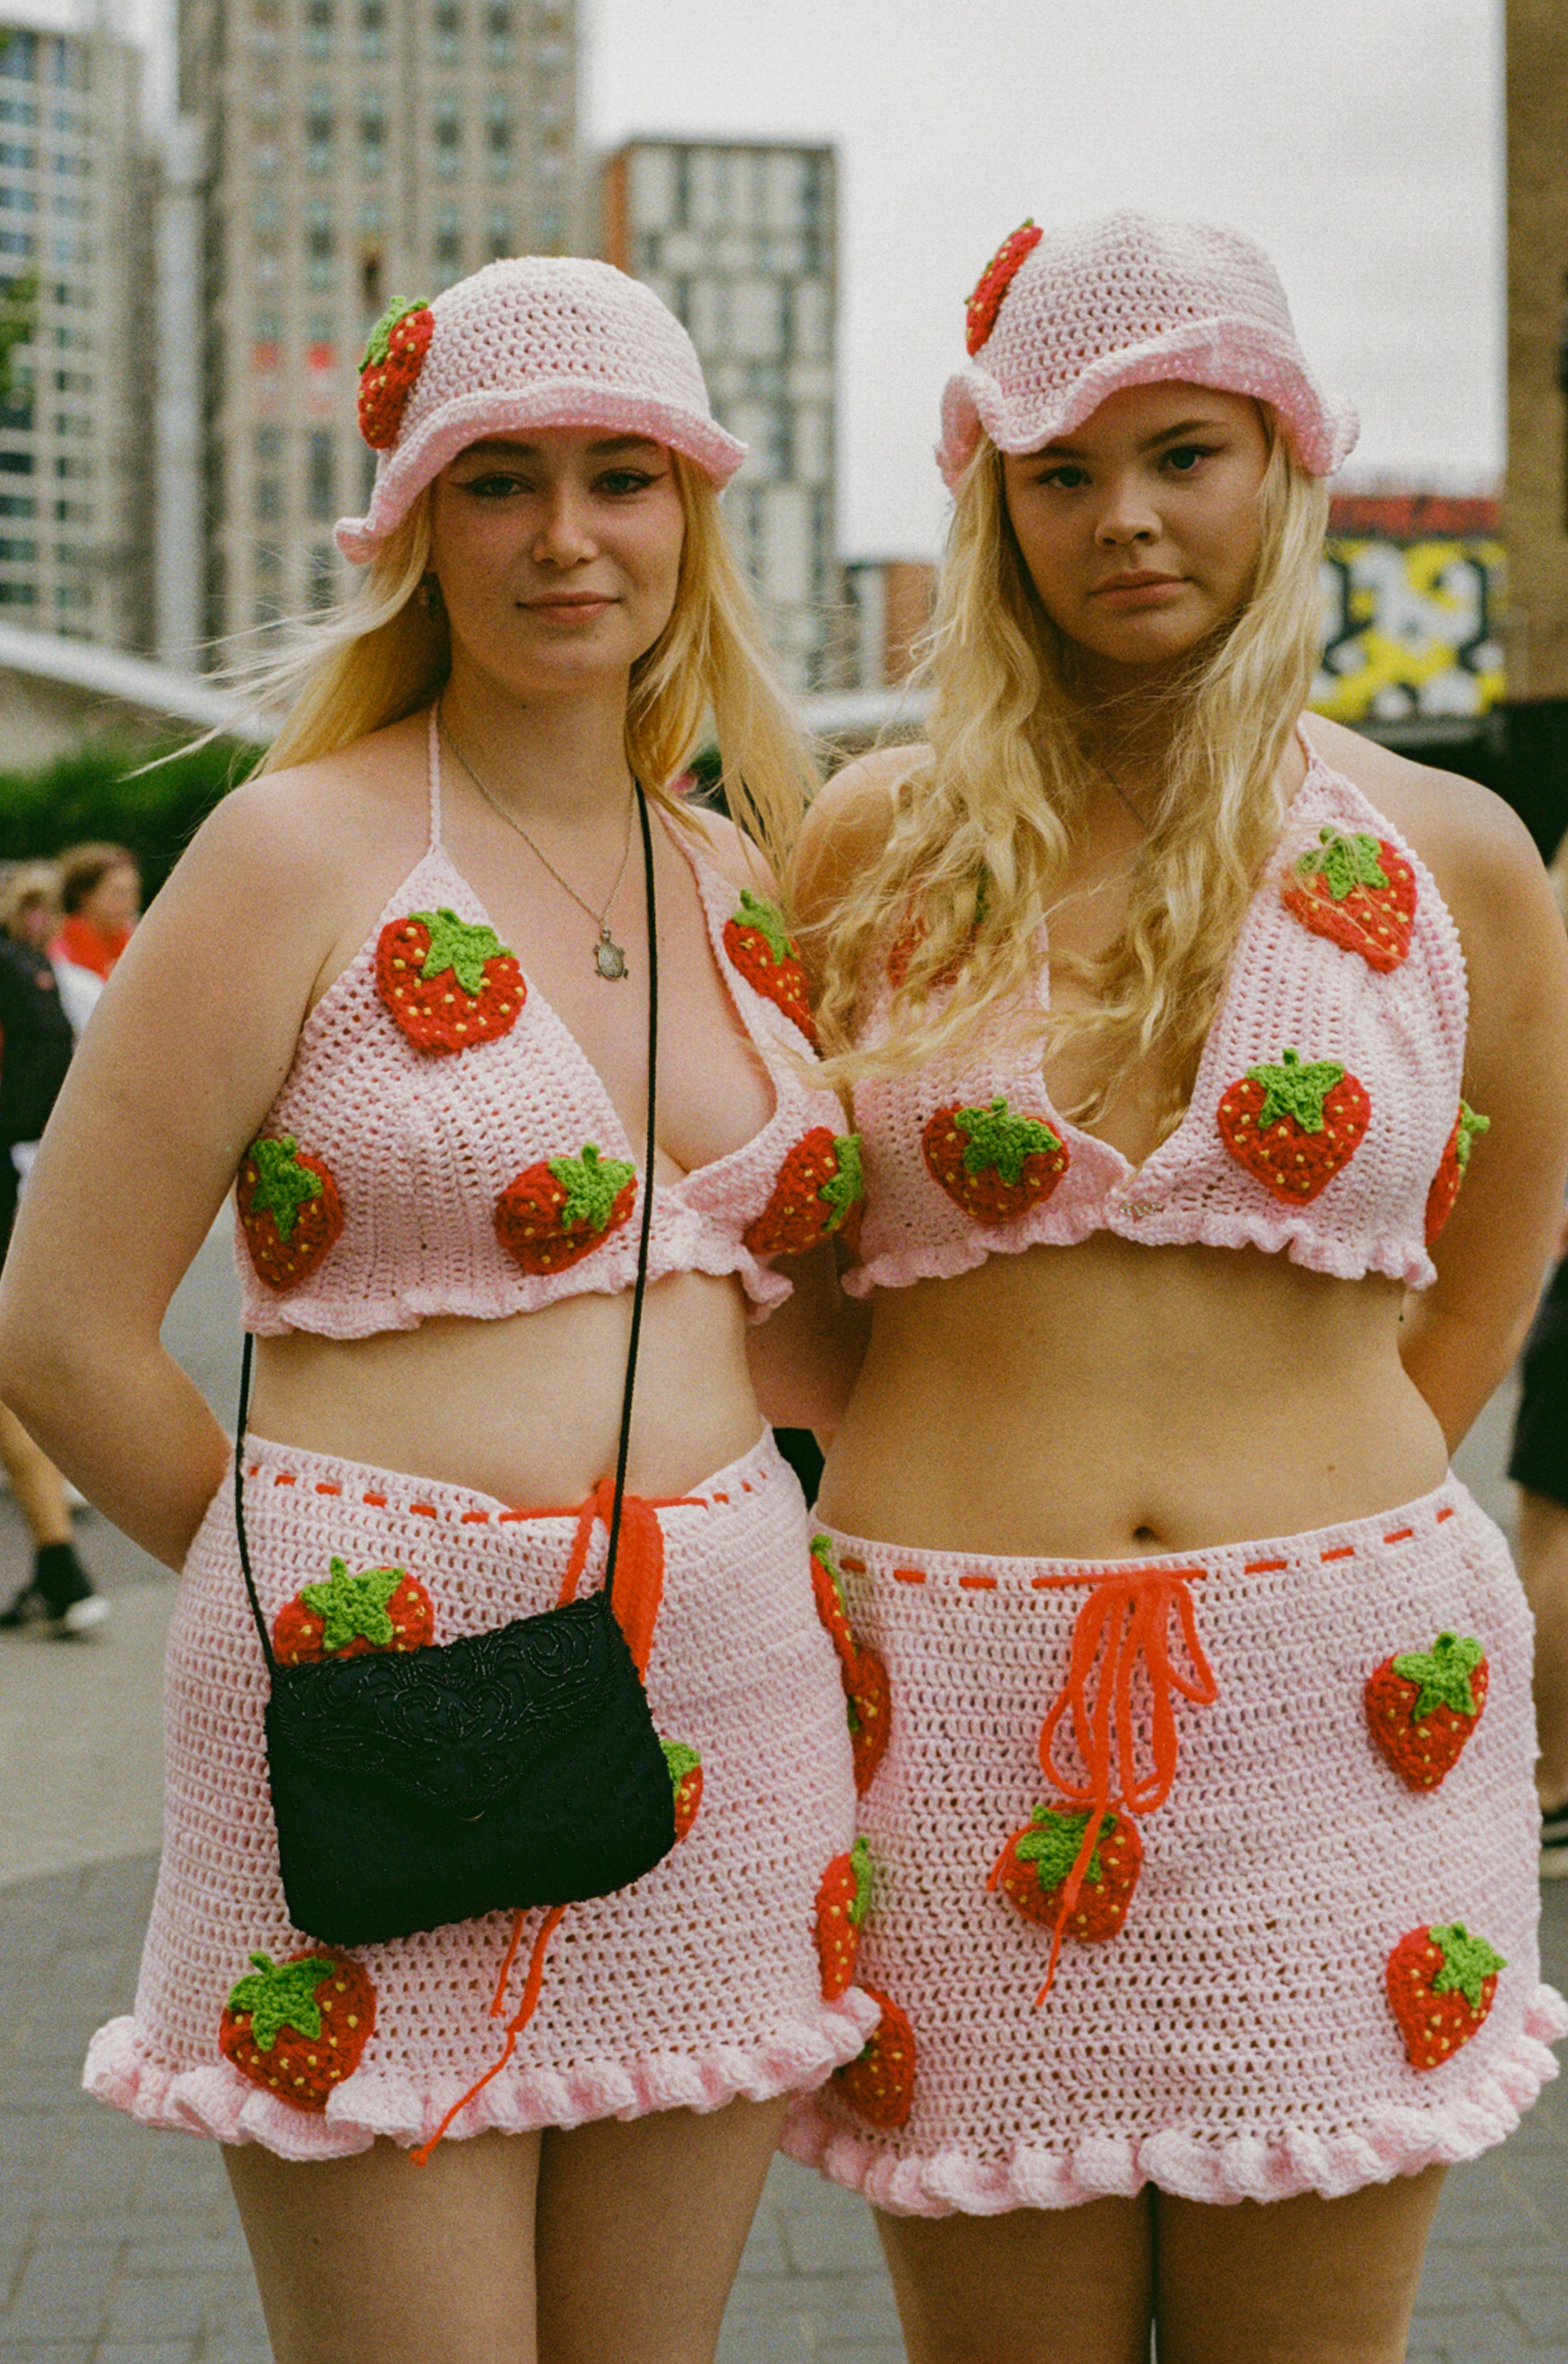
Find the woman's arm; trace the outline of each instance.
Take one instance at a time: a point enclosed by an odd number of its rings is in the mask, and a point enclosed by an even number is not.
[[[171,1297],[211,1225],[246,1149],[288,1070],[299,1029],[332,944],[341,883],[317,828],[305,824],[297,797],[283,779],[239,790],[210,818],[134,936],[106,990],[56,1106],[26,1191],[0,1294],[0,1391],[56,1464],[122,1529],[169,1566],[178,1567],[223,1472],[228,1442],[199,1392],[162,1347],[159,1332]]]
[[[827,1241],[808,1254],[782,1260],[779,1267],[795,1284],[792,1296],[763,1321],[751,1325],[747,1337],[748,1358],[753,1388],[763,1417],[771,1426],[810,1429],[825,1441],[838,1426],[865,1353],[872,1314],[869,1305],[846,1296],[840,1286],[832,1243]]]
[[[1426,861],[1459,929],[1468,972],[1470,1011],[1462,1095],[1490,1122],[1476,1139],[1453,1213],[1433,1251],[1438,1282],[1408,1301],[1401,1349],[1406,1369],[1440,1420],[1451,1450],[1509,1369],[1522,1342],[1558,1232],[1568,1160],[1568,940],[1545,872],[1527,831],[1505,804],[1472,781],[1417,766],[1312,718],[1312,736],[1332,743],[1332,755],[1407,836]]]

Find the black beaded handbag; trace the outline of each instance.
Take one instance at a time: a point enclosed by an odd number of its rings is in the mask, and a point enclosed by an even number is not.
[[[654,1161],[657,964],[652,844],[645,798],[637,786],[647,889],[649,976],[648,1082],[642,1213],[605,1580],[599,1592],[491,1631],[412,1650],[284,1666],[277,1662],[253,1581],[244,1523],[243,1449],[250,1396],[251,1337],[244,1339],[234,1484],[239,1558],[272,1686],[265,1716],[268,1770],[284,1897],[295,1925],[317,1941],[350,1947],[403,1937],[492,1911],[562,1904],[608,1893],[643,1877],[675,1844],[673,1785],[640,1677],[612,1606],[649,1246]]]

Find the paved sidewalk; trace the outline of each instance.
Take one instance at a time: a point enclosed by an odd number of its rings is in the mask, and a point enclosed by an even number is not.
[[[269,2351],[216,2147],[184,2136],[151,2135],[80,2094],[80,2059],[93,2026],[128,2006],[155,1867],[158,1661],[172,1589],[166,1575],[96,1520],[83,1522],[83,1547],[117,1611],[102,1636],[71,1646],[22,1636],[0,1639],[0,2364],[266,2364]],[[1450,2177],[1429,2262],[1409,2364],[1568,2364],[1568,2091],[1553,2086],[1508,2146]],[[897,2364],[904,2352],[870,2220],[859,2202],[783,2161],[773,2170],[727,2319],[720,2364]],[[210,1243],[171,1316],[171,1342],[228,1420],[233,1373],[227,1249]],[[1496,1404],[1467,1448],[1461,1469],[1496,1514],[1508,1508],[1498,1476],[1507,1407]],[[1545,1891],[1546,1975],[1568,1989],[1568,1880]],[[20,1530],[9,1502],[0,1502],[0,1583],[15,1582],[23,1564]]]

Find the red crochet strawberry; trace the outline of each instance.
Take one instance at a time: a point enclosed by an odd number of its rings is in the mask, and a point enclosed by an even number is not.
[[[1490,1129],[1490,1119],[1473,1110],[1462,1098],[1457,1116],[1429,1192],[1425,1212],[1425,1242],[1429,1246],[1436,1240],[1449,1219],[1467,1169],[1474,1140]]]
[[[675,1832],[677,1843],[684,1838],[694,1821],[702,1799],[704,1782],[700,1753],[687,1744],[662,1740],[662,1745],[673,1786]]]
[[[1327,824],[1319,831],[1319,844],[1300,854],[1281,891],[1285,907],[1308,929],[1363,958],[1373,970],[1386,974],[1399,965],[1409,953],[1417,900],[1416,880],[1410,862],[1393,845],[1369,832],[1342,832]]]
[[[819,1532],[812,1536],[810,1545],[810,1564],[814,1598],[819,1619],[828,1633],[846,1676],[851,1671],[858,1648],[850,1626],[843,1597],[842,1578],[829,1536]]]
[[[411,913],[386,924],[377,942],[376,985],[379,997],[415,1049],[432,1054],[454,1054],[505,1035],[516,1022],[527,998],[527,986],[515,958],[488,925],[465,922],[445,908]]]
[[[937,1110],[923,1129],[921,1145],[927,1168],[940,1188],[973,1218],[984,1223],[1008,1220],[1048,1199],[1069,1167],[1069,1152],[1051,1126],[1040,1119],[1014,1112],[1000,1095],[984,1107],[948,1104]]]
[[[1062,1890],[1077,1860],[1090,1819],[1088,1811],[1073,1811],[1043,1803],[1034,1808],[1029,1823],[1008,1838],[988,1880],[988,1888],[998,1889],[1026,1919],[1054,1925],[1061,1910]],[[1129,1815],[1107,1812],[1101,1823],[1073,1908],[1063,1924],[1064,1934],[1087,1943],[1115,1937],[1123,1926],[1142,1865],[1142,1845],[1135,1822]]]
[[[407,397],[417,381],[434,330],[434,317],[424,298],[407,302],[396,298],[374,324],[360,359],[361,376],[358,397],[358,423],[363,440],[375,451],[386,450],[395,443]]]
[[[603,1157],[597,1144],[586,1142],[577,1156],[563,1154],[532,1165],[515,1177],[497,1199],[494,1223],[499,1242],[528,1274],[541,1275],[563,1269],[588,1255],[630,1217],[636,1199],[636,1171],[628,1161]]]
[[[816,1049],[819,1043],[806,973],[778,906],[743,887],[739,907],[723,926],[722,939],[730,962],[756,990],[778,1006]]]
[[[978,352],[990,336],[1008,284],[1025,259],[1044,236],[1042,230],[1034,225],[1031,217],[1012,232],[992,257],[966,304],[966,346],[971,357]]]
[[[816,1933],[822,1974],[823,2000],[835,2001],[847,1990],[852,1979],[861,1927],[870,1904],[872,1889],[872,1863],[866,1841],[858,1838],[850,1852],[834,1857],[828,1867],[818,1889],[816,1911]]]
[[[336,1182],[325,1162],[299,1148],[295,1136],[260,1137],[251,1143],[240,1163],[236,1186],[239,1218],[255,1272],[265,1286],[281,1292],[299,1285],[320,1265],[342,1232],[343,1213]]]
[[[891,1719],[890,1684],[885,1666],[877,1652],[858,1643],[850,1625],[843,1598],[842,1580],[829,1537],[818,1532],[811,1541],[811,1575],[817,1610],[839,1656],[851,1742],[853,1774],[857,1792],[863,1794],[873,1778],[887,1745]]]
[[[812,1128],[791,1146],[783,1162],[766,1207],[745,1230],[744,1243],[758,1256],[799,1253],[840,1230],[853,1246],[864,1189],[859,1134],[838,1136],[826,1125]]]
[[[860,1647],[844,1678],[851,1746],[854,1784],[858,1794],[863,1794],[869,1787],[885,1752],[891,1727],[891,1695],[887,1669],[881,1656],[870,1647]]]
[[[1406,1652],[1383,1659],[1366,1681],[1363,1696],[1370,1734],[1396,1773],[1414,1790],[1437,1789],[1455,1764],[1478,1723],[1485,1702],[1489,1678],[1488,1660],[1478,1639],[1445,1632],[1438,1634],[1429,1652]]]
[[[218,2050],[249,2080],[300,2109],[324,2111],[333,2087],[351,2075],[375,2026],[375,1992],[370,1978],[357,1960],[330,1949],[316,1948],[276,1964],[263,1952],[251,1952],[252,1972],[235,1984],[220,2018]]]
[[[873,2124],[891,2130],[906,2124],[913,2103],[916,2071],[916,2044],[910,2022],[900,2005],[862,1981],[862,1990],[880,2007],[881,2019],[860,2055],[833,2072],[833,2080],[852,2108]]]
[[[305,1586],[279,1612],[272,1630],[273,1651],[280,1664],[294,1665],[333,1656],[350,1657],[377,1652],[415,1650],[430,1643],[433,1631],[432,1605],[424,1586],[399,1567],[373,1567],[351,1573],[343,1558],[332,1556],[328,1580]]]
[[[1507,1962],[1484,1938],[1471,1935],[1463,1923],[1418,1927],[1402,1937],[1390,1954],[1386,1968],[1386,1990],[1411,2068],[1422,2071],[1440,2066],[1476,2034],[1493,2006],[1497,1976]]]
[[[1228,1087],[1219,1102],[1217,1123],[1224,1145],[1233,1158],[1277,1197],[1289,1203],[1304,1204],[1316,1198],[1353,1154],[1366,1133],[1371,1110],[1368,1096],[1357,1078],[1334,1061],[1303,1063],[1296,1050],[1285,1049],[1279,1063],[1263,1063],[1247,1069],[1244,1077]]]

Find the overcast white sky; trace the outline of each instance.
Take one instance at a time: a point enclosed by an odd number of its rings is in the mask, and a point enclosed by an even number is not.
[[[962,360],[962,301],[992,251],[1020,219],[1071,220],[1126,204],[1226,220],[1262,240],[1282,271],[1306,348],[1321,379],[1359,406],[1363,435],[1351,469],[1484,484],[1502,471],[1502,33],[1498,0],[579,0],[584,40],[583,131],[602,149],[637,133],[831,139],[840,162],[840,527],[846,555],[931,550],[940,535],[943,496],[929,456],[942,379]],[[172,14],[172,0],[117,0],[116,14],[150,30]],[[95,0],[22,0],[28,14],[81,23]]]

